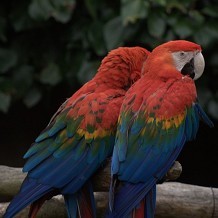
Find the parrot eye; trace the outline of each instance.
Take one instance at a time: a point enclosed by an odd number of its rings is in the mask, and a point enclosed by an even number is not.
[[[180,54],[181,57],[185,56],[185,52],[181,51]]]
[[[185,64],[189,62],[193,57],[193,54],[189,52],[181,51],[177,51],[179,52],[174,52],[172,53],[175,65],[177,69],[177,70],[181,72],[181,71]]]

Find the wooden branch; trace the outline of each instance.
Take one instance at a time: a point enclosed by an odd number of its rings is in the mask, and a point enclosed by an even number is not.
[[[55,197],[54,197],[48,201],[45,202],[42,207],[39,211],[37,218],[52,218],[56,217],[61,218],[66,218],[67,216],[67,215],[64,203],[62,196],[57,196]],[[26,218],[28,217],[29,207],[29,206],[27,207],[15,216],[15,218]],[[9,203],[0,203],[0,217],[3,217],[3,215]]]
[[[26,175],[27,174],[23,173],[21,168],[16,168],[5,166],[0,166],[0,202],[6,202],[11,200],[15,194],[16,193],[18,192],[21,185]],[[109,190],[110,178],[110,159],[108,159],[105,164],[92,178],[94,191],[99,192],[106,192]],[[169,171],[166,176],[166,180],[174,180],[180,176],[182,169],[180,163],[176,161],[174,165]]]
[[[155,218],[214,218],[218,217],[218,188],[212,188],[204,187],[193,185],[183,184],[175,182],[167,182],[157,186],[157,202],[156,213]],[[62,218],[67,217],[62,196],[57,196],[46,202],[40,210],[37,218],[50,218],[55,217]],[[105,208],[107,208],[108,197],[108,193],[104,192],[105,193],[95,193],[98,211],[98,218],[104,217],[105,212]],[[1,218],[8,204],[4,203],[0,204],[0,216]],[[22,218],[27,217],[28,211],[28,207],[16,217]]]
[[[22,169],[20,168],[14,168],[6,166],[0,166],[0,202],[3,202],[10,201],[13,197],[18,191],[26,175],[27,174],[22,173]]]
[[[167,182],[157,186],[157,205],[155,218],[213,218],[218,217],[218,189],[214,188],[204,187],[173,182]],[[0,166],[0,201],[10,201],[13,196],[17,193],[24,178],[25,174],[22,173],[20,168],[13,168],[5,166]],[[93,178],[94,186],[94,190],[99,192],[95,193],[98,211],[98,217],[104,217],[105,212],[105,208],[107,208],[108,203],[108,190],[110,178],[110,166],[108,161],[105,167],[101,169]],[[66,213],[62,196],[57,196],[46,202],[40,211],[38,218],[42,218],[59,217],[59,218],[66,217]],[[181,172],[181,166],[177,161],[166,176],[167,180],[174,178],[175,179]],[[0,218],[2,216],[8,204],[9,203],[0,203]],[[27,217],[28,208],[20,213],[18,217]]]
[[[156,217],[159,218],[213,218],[218,217],[218,188],[212,188],[186,184],[174,182],[168,182],[158,186],[157,193],[157,198]]]

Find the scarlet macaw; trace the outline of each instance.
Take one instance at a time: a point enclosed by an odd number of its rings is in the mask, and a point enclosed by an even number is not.
[[[112,177],[109,198],[109,212],[108,217],[119,217],[150,218],[154,217],[156,197],[156,184],[167,172],[178,156],[186,141],[194,140],[199,126],[199,120],[202,119],[212,128],[213,124],[202,109],[198,102],[194,80],[200,77],[204,69],[204,59],[202,54],[200,45],[184,40],[175,40],[163,44],[157,47],[152,51],[147,60],[142,73],[143,75],[127,92],[122,105],[119,118],[115,144],[112,159],[111,173]]]
[[[46,200],[59,193],[63,195],[68,213],[68,217],[95,217],[95,209],[92,189],[89,180],[92,175],[101,165],[106,158],[112,154],[119,112],[124,96],[129,87],[141,77],[141,68],[149,53],[146,49],[138,47],[126,48],[128,47],[121,47],[110,52],[103,60],[95,77],[86,84],[62,104],[47,126],[36,139],[23,158],[28,159],[23,169],[24,172],[28,172],[19,192],[11,202],[3,218],[11,218],[28,205],[32,203],[28,217],[35,217],[39,209]]]

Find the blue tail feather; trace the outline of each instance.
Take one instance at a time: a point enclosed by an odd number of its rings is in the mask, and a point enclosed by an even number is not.
[[[155,213],[156,199],[156,183],[151,189],[147,195],[146,194],[145,201],[145,217],[148,218],[153,218]]]
[[[198,104],[195,104],[195,109],[196,107],[199,114],[202,119],[208,126],[212,128],[213,126],[214,128],[214,124],[213,123],[204,111],[200,105],[201,104],[196,103]]]
[[[6,218],[11,218],[27,206],[37,200],[44,195],[53,190],[50,186],[37,183],[37,181],[33,179],[29,178],[26,178],[23,183],[20,191],[14,198],[9,205],[3,217]]]
[[[89,180],[81,189],[78,194],[78,205],[81,217],[91,218],[95,218],[96,216],[96,207],[95,203],[94,194],[91,182]]]
[[[75,194],[65,194],[64,196],[66,208],[67,208],[68,218],[75,218],[79,217],[94,218],[96,217],[96,209],[94,196],[92,186],[90,182],[88,182]]]
[[[115,193],[114,203],[110,201],[110,205],[113,205],[112,212],[111,209],[107,215],[107,217],[112,217],[116,218],[126,217],[130,214],[135,210],[142,200],[145,200],[145,204],[144,213],[146,214],[145,218],[153,218],[156,199],[156,181],[154,178],[146,183],[137,183],[139,184],[126,183],[121,187],[117,193]]]
[[[75,218],[79,217],[77,215],[78,209],[77,209],[78,207],[77,202],[77,198],[76,194],[73,194],[69,195],[64,195],[65,204],[67,209],[68,218]]]

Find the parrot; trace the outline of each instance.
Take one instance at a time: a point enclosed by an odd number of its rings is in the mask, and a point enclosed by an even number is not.
[[[107,56],[103,58],[95,76],[85,84],[61,105],[48,124],[35,140],[27,151],[24,156],[26,160],[22,171],[28,173],[21,186],[20,190],[10,203],[4,215],[4,218],[11,218],[24,208],[30,204],[29,217],[34,218],[42,205],[47,200],[58,194],[63,195],[67,212],[69,218],[74,218],[79,217],[83,218],[96,217],[96,212],[93,192],[91,182],[91,177],[103,164],[106,158],[112,155],[119,113],[122,102],[126,92],[141,76],[141,70],[150,52],[144,48],[135,46],[137,47],[119,47],[110,51]]]
[[[111,171],[111,178],[109,194],[109,204],[106,216],[117,218],[129,217],[140,218],[153,218],[155,213],[156,199],[156,184],[163,179],[169,169],[177,158],[186,142],[194,140],[198,131],[200,120],[204,121],[209,127],[213,127],[213,123],[203,110],[198,100],[195,82],[202,74],[204,70],[205,64],[201,46],[193,42],[184,40],[171,40],[160,45],[154,48],[149,55],[143,68],[141,78],[130,87],[126,94],[121,107],[118,122],[114,147],[112,156]]]

